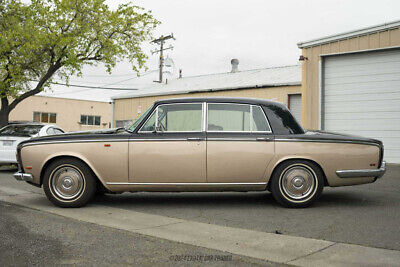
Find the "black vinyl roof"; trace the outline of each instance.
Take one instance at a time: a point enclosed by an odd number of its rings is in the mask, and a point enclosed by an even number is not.
[[[275,106],[280,107],[285,106],[281,103],[270,100],[256,98],[252,98],[230,97],[194,97],[192,98],[179,98],[165,99],[159,100],[155,102],[157,104],[180,103],[205,102],[214,103],[230,103],[251,104],[258,105],[271,106]]]

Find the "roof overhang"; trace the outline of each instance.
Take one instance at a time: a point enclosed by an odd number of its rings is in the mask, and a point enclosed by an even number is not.
[[[324,37],[303,42],[296,43],[299,48],[309,48],[311,47],[329,43],[342,40],[349,39],[365,35],[372,34],[377,32],[386,31],[392,29],[399,28],[400,26],[400,21],[395,21],[387,23],[386,23],[360,29],[342,33],[328,36]]]
[[[229,90],[237,90],[254,89],[258,89],[272,87],[293,86],[297,86],[301,85],[301,82],[289,82],[287,83],[262,84],[252,86],[232,87],[228,87],[211,89],[209,88],[205,89],[191,90],[180,90],[174,91],[154,92],[150,92],[148,93],[144,92],[140,94],[136,95],[126,95],[114,96],[113,95],[112,100],[121,99],[136,98],[154,96],[170,95],[183,94],[201,93],[208,92],[220,91]]]

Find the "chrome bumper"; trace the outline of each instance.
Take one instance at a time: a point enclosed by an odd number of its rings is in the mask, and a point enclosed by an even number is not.
[[[14,173],[14,178],[17,180],[22,181],[33,182],[33,175],[31,174],[19,172],[15,172],[17,173]]]
[[[349,178],[366,177],[370,177],[381,178],[384,174],[386,170],[386,163],[387,162],[383,161],[381,166],[379,169],[375,169],[355,170],[340,170],[336,171],[336,174],[341,178]]]

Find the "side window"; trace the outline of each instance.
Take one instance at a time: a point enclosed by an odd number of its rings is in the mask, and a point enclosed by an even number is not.
[[[202,103],[189,104],[183,103],[185,104],[173,104],[159,105],[141,129],[140,132],[144,132],[153,131],[157,128],[159,131],[168,132],[177,132],[202,131]],[[156,119],[157,115],[158,117],[157,122]]]
[[[271,130],[265,115],[261,107],[253,105],[241,104],[208,104],[208,131],[215,132],[270,132]]]
[[[54,135],[55,134],[54,129],[55,128],[51,127],[47,129],[46,133],[49,135]]]
[[[208,131],[250,131],[250,105],[234,104],[208,104]]]
[[[188,104],[178,104],[162,105],[158,107],[158,127],[161,131],[170,132],[183,132],[194,131],[198,132],[202,131],[202,103]]]
[[[60,129],[56,128],[52,129],[54,130],[54,134],[61,134],[65,132]]]
[[[266,117],[261,107],[257,106],[252,106],[252,131],[256,132],[259,131],[265,131],[270,132],[271,130],[269,125],[266,119]]]

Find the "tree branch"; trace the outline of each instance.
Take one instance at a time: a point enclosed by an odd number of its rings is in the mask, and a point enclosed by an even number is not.
[[[36,94],[40,92],[43,86],[46,82],[47,80],[51,78],[54,73],[62,66],[61,62],[61,58],[53,65],[51,65],[46,73],[40,80],[35,88],[35,89],[28,91],[21,95],[12,102],[9,106],[9,111],[10,111],[15,108],[16,105],[25,99]]]

